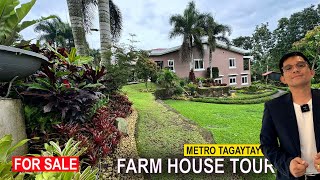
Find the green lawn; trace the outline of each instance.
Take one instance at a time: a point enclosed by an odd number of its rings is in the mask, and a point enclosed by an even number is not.
[[[215,142],[220,144],[225,143],[231,144],[240,143],[240,144],[247,143],[259,143],[259,136],[260,130],[264,104],[235,105],[231,104],[216,104],[186,101],[166,100],[165,103],[166,103],[175,109],[184,116],[196,122],[196,123],[212,132]]]
[[[166,100],[165,103],[169,105],[184,116],[190,119],[195,122],[202,127],[208,129],[213,135],[214,139],[217,144],[259,144],[259,137],[262,119],[264,104],[235,105],[233,104],[216,104],[196,102],[173,100]],[[253,180],[257,179],[264,180],[270,180],[275,179],[275,175],[271,173],[265,174],[256,174],[250,173],[241,175],[240,179],[248,179]]]
[[[141,92],[140,89],[145,89],[144,84],[136,84],[123,87],[123,92],[127,94],[129,98],[133,103],[134,108],[138,111],[137,135],[136,138],[138,152],[140,157],[153,158],[161,158],[166,159],[169,157],[173,158],[183,156],[183,144],[188,143],[212,143],[203,134],[205,128],[213,134],[216,143],[259,143],[259,133],[261,125],[261,120],[263,109],[263,104],[253,105],[230,105],[212,104],[195,102],[167,100],[165,102],[180,112],[184,116],[191,120],[187,121],[178,114],[168,109],[160,103],[154,100],[154,96],[149,92]],[[231,165],[226,158],[225,163],[225,174],[151,174],[147,175],[146,179],[216,179],[220,180],[239,179],[258,179],[262,180],[266,179],[275,179],[274,175],[248,174],[240,174],[242,173],[233,174]]]
[[[188,143],[209,143],[202,137],[198,127],[190,124],[182,119],[179,115],[171,111],[170,111],[161,104],[155,101],[153,95],[149,92],[140,92],[139,90],[145,88],[144,84],[137,84],[133,85],[125,86],[122,90],[128,95],[129,99],[133,102],[133,106],[138,112],[139,116],[137,126],[137,146],[140,157],[150,157],[154,158],[161,157],[167,157],[172,156],[183,155],[183,144]]]

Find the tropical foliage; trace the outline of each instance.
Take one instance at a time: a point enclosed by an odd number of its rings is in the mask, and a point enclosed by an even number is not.
[[[147,89],[147,83],[148,79],[152,79],[151,78],[153,75],[154,77],[157,72],[157,67],[156,63],[149,59],[146,53],[145,52],[141,52],[137,57],[136,70],[138,78],[143,79],[145,83]]]
[[[22,3],[20,7],[16,7],[20,4],[19,0],[1,0],[0,3],[0,44],[5,45],[12,45],[18,37],[18,33],[24,29],[32,25],[37,23],[51,18],[55,18],[56,16],[41,17],[40,19],[29,21],[22,21],[24,18],[29,12],[33,6],[35,4],[36,0],[32,0],[29,2],[23,4]]]
[[[31,44],[28,49],[34,50],[47,56],[50,62],[49,64],[44,64],[38,72],[31,76],[25,81],[13,86],[22,98],[25,105],[27,133],[30,138],[41,137],[40,139],[32,139],[29,143],[30,153],[39,153],[42,148],[41,144],[48,142],[51,140],[57,140],[62,144],[71,138],[81,142],[79,146],[87,149],[81,157],[87,164],[95,165],[100,159],[105,157],[112,153],[117,146],[120,140],[121,134],[116,125],[116,118],[126,118],[131,112],[131,104],[126,97],[115,92],[121,85],[116,88],[112,87],[117,78],[111,78],[116,74],[107,75],[104,67],[94,66],[90,65],[92,58],[80,56],[76,55],[76,51],[73,47],[70,52],[63,48],[55,49],[50,47],[46,48],[41,48]],[[115,55],[117,63],[116,70],[129,72],[127,54],[120,51]]]
[[[229,47],[230,43],[229,39],[226,37],[227,33],[230,35],[231,31],[230,27],[226,25],[220,24],[214,21],[214,19],[210,13],[201,13],[197,10],[193,1],[191,1],[188,5],[186,9],[184,10],[183,15],[175,15],[171,16],[170,20],[170,24],[174,26],[170,33],[170,38],[173,38],[177,36],[182,36],[183,40],[182,44],[180,48],[180,59],[184,62],[191,62],[191,69],[195,68],[194,64],[193,51],[193,46],[199,52],[200,58],[203,58],[204,52],[202,37],[206,36],[209,49],[209,69],[212,69],[212,54],[215,50],[218,40],[225,43]],[[212,78],[212,71],[210,71],[210,78]]]
[[[293,48],[294,50],[298,50],[302,52],[312,61],[311,68],[316,70],[317,74],[316,72],[316,77],[319,78],[317,75],[319,75],[320,74],[319,69],[320,71],[320,26],[316,26],[313,30],[308,31],[305,36],[305,37],[298,41],[293,44]]]
[[[261,26],[256,26],[252,39],[253,48],[252,50],[252,54],[254,57],[254,63],[252,67],[253,76],[260,79],[262,74],[266,72],[270,71],[271,67],[270,66],[271,63],[276,62],[271,60],[271,50],[274,46],[274,41],[272,36],[272,32],[268,29],[268,23],[264,24],[262,22]],[[276,66],[271,66],[274,67]]]
[[[9,159],[12,153],[18,148],[22,146],[29,141],[28,139],[24,140],[23,140],[12,146],[13,138],[12,140],[12,135],[6,135],[0,139],[0,179],[23,179],[23,178],[25,174],[23,173],[18,174],[17,172],[13,172],[11,171],[12,163]]]
[[[72,31],[70,26],[68,23],[62,22],[62,21],[58,16],[57,18],[40,22],[35,26],[34,31],[40,33],[39,40],[43,40],[47,42],[55,47],[65,47],[69,49],[71,49],[71,47],[74,47]]]
[[[0,154],[0,178],[2,179],[23,180],[26,174],[26,173],[11,172],[12,162],[7,160],[12,153],[19,147],[23,145],[29,141],[29,139],[26,139],[19,142],[16,145],[12,146],[12,135],[6,135],[0,139],[0,145],[1,149]],[[47,180],[51,179],[62,180],[79,180],[81,179],[92,180],[96,179],[96,175],[99,169],[95,168],[92,168],[89,166],[82,172],[42,172],[28,173],[29,179],[33,178],[36,180]],[[82,155],[87,149],[80,147],[80,142],[73,141],[71,137],[65,145],[64,143],[64,147],[62,150],[58,143],[51,141],[50,140],[49,144],[45,143],[44,146],[44,151],[40,154],[43,156],[78,156]]]
[[[262,23],[261,25],[257,26],[252,36],[234,38],[233,43],[236,46],[251,50],[251,55],[255,55],[251,67],[253,76],[257,81],[263,77],[260,75],[266,71],[279,71],[278,66],[279,59],[285,54],[293,50],[301,50],[310,55],[309,57],[313,59],[310,53],[303,50],[304,48],[300,49],[300,48],[297,49],[297,44],[301,44],[304,40],[300,41],[304,36],[305,38],[307,31],[313,30],[320,22],[320,5],[316,6],[312,5],[306,8],[301,11],[293,13],[290,17],[284,17],[278,20],[278,24],[275,30],[271,31],[269,30],[268,23]],[[312,50],[314,54],[318,52]],[[293,44],[298,41],[300,43]]]
[[[209,15],[206,17],[205,24],[205,35],[209,36],[208,37],[209,55],[209,62],[210,74],[210,78],[213,78],[212,63],[212,54],[215,50],[217,42],[217,40],[218,40],[227,44],[228,48],[230,44],[231,44],[229,40],[226,36],[226,33],[230,33],[228,35],[232,34],[231,33],[231,27],[229,27],[229,26],[216,23],[211,15]]]
[[[170,23],[173,27],[173,28],[170,32],[170,38],[175,38],[173,37],[181,36],[183,37],[183,41],[180,50],[180,59],[184,62],[191,62],[192,69],[194,67],[192,46],[193,47],[194,45],[198,51],[199,52],[201,57],[203,57],[204,51],[202,44],[201,37],[202,37],[204,33],[204,29],[203,29],[205,22],[206,14],[201,13],[196,9],[195,4],[192,0],[188,5],[186,9],[184,11],[182,15],[174,15],[170,17]]]

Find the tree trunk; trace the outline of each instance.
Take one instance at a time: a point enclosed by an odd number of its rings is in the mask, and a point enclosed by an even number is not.
[[[81,4],[79,0],[67,0],[68,9],[72,32],[74,39],[74,43],[77,50],[77,54],[82,56],[87,55],[87,50],[85,34],[83,23],[83,16],[82,11]]]
[[[111,47],[111,38],[110,21],[109,0],[98,0],[99,18],[100,33],[101,51],[101,65],[107,66],[106,65],[111,63],[109,58],[107,54]]]
[[[209,68],[210,72],[210,79],[214,78],[213,77],[212,70],[212,51],[213,50],[209,49],[209,66],[210,70]]]
[[[190,37],[189,47],[190,49],[190,54],[191,62],[190,60],[191,64],[190,70],[193,69],[194,71],[194,63],[193,52],[193,48],[192,37]]]

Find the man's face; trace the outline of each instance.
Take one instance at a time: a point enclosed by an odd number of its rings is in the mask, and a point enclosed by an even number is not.
[[[281,77],[281,81],[285,84],[286,84],[290,87],[297,87],[310,86],[310,82],[314,75],[314,70],[310,70],[310,69],[307,63],[302,57],[298,56],[293,56],[284,61],[283,66],[283,74]]]

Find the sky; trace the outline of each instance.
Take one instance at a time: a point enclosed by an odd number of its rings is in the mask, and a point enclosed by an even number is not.
[[[168,38],[172,27],[169,22],[170,16],[180,14],[182,14],[187,5],[190,0],[112,0],[119,8],[122,14],[123,22],[123,28],[119,44],[129,44],[132,37],[128,34],[135,34],[132,40],[137,41],[133,45],[140,49],[148,50],[156,48],[168,48],[181,45],[182,41],[182,37],[177,37],[173,39]],[[194,0],[197,9],[203,13],[211,13],[217,22],[221,24],[229,25],[232,29],[232,33],[229,37],[230,40],[240,36],[251,36],[257,25],[268,22],[271,31],[277,27],[278,20],[283,17],[290,17],[290,15],[312,5],[318,5],[320,0],[262,0],[198,0]],[[53,14],[58,15],[64,22],[69,22],[68,10],[66,0],[38,0],[24,20],[29,20],[36,19],[42,16],[47,16]],[[93,32],[87,36],[87,40],[91,48],[100,48],[99,32]],[[34,32],[33,27],[29,27],[21,32],[25,39],[33,39],[40,35]],[[98,21],[98,15],[96,12],[93,28],[99,28]],[[20,0],[22,4],[31,0]]]

